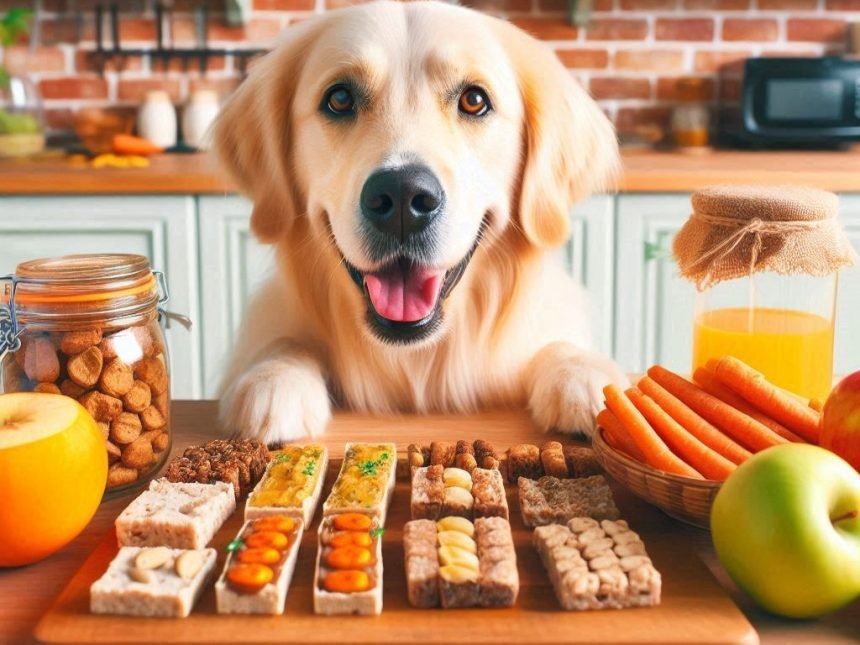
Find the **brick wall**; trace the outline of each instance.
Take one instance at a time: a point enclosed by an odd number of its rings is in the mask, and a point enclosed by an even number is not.
[[[623,134],[653,124],[664,126],[676,97],[675,80],[683,75],[703,77],[711,101],[730,101],[737,97],[741,60],[750,55],[787,55],[808,56],[843,52],[847,24],[860,20],[860,0],[593,0],[594,9],[587,27],[570,27],[565,18],[567,0],[466,0],[462,3],[506,17],[555,49],[560,59],[605,108]],[[111,68],[99,74],[87,53],[94,48],[95,26],[91,8],[95,0],[44,0],[44,10],[40,13],[41,43],[32,55],[23,44],[9,49],[6,62],[10,68],[27,68],[42,89],[49,126],[56,129],[70,126],[73,111],[82,106],[109,104],[135,106],[149,88],[165,88],[179,104],[197,87],[212,88],[225,95],[241,80],[240,67],[234,55],[211,61],[208,72],[184,71],[176,63],[165,71],[131,58],[122,69]],[[254,11],[249,24],[241,28],[227,28],[214,9],[210,17],[209,38],[211,46],[231,48],[267,47],[282,29],[308,15],[347,4],[351,0],[254,0]],[[153,46],[156,31],[145,0],[124,3],[119,32],[124,46]],[[174,0],[173,43],[177,46],[194,46],[193,9],[198,0]],[[1,10],[28,0],[0,0]],[[74,8],[84,12],[76,25]]]

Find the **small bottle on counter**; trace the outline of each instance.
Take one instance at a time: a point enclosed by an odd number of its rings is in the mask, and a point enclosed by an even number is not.
[[[211,142],[209,134],[209,128],[217,116],[220,109],[217,94],[211,90],[197,90],[191,94],[190,98],[183,112],[182,125],[183,142],[187,145],[202,150],[209,149]]]
[[[685,77],[677,80],[676,89],[680,104],[674,108],[671,119],[671,127],[672,139],[677,147],[690,149],[701,149],[709,146],[710,132],[710,115],[707,103],[708,99],[707,85],[705,79],[692,77]]]
[[[169,148],[177,145],[177,118],[176,111],[167,92],[160,90],[148,91],[138,112],[137,121],[138,134],[152,143],[163,148]]]

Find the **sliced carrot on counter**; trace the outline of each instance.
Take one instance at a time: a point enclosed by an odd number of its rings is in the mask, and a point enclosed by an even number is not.
[[[635,388],[626,390],[627,396],[660,437],[674,453],[704,476],[710,480],[723,481],[734,471],[736,465],[698,440],[678,423],[652,399]]]
[[[701,442],[734,463],[739,464],[752,456],[751,452],[731,439],[713,425],[703,418],[674,395],[647,375],[638,382],[639,389],[650,397],[677,422]]]
[[[610,446],[631,458],[642,463],[645,463],[644,457],[639,449],[617,417],[609,409],[602,409],[597,416],[597,420],[598,424],[604,431],[605,436]]]
[[[787,443],[787,441],[762,424],[706,392],[693,383],[661,366],[652,366],[647,373],[651,378],[716,427],[743,446],[754,452],[760,451],[772,446]]]
[[[806,443],[804,439],[789,430],[780,423],[757,409],[750,403],[720,382],[716,377],[713,372],[706,368],[700,367],[695,370],[693,377],[694,382],[705,391],[761,423],[789,442]]]
[[[124,155],[130,155],[147,156],[157,154],[164,152],[164,148],[160,147],[141,137],[125,134],[115,134],[112,140],[112,149],[114,153]]]
[[[708,367],[719,381],[760,410],[770,416],[807,441],[818,444],[820,432],[820,415],[796,398],[767,381],[764,375],[734,357],[729,356],[708,362]]]
[[[365,591],[371,588],[371,581],[369,576],[365,571],[351,570],[336,570],[328,573],[323,580],[323,585],[326,590],[330,592],[341,593],[351,593]]]
[[[703,479],[702,475],[675,455],[666,445],[625,394],[614,385],[609,385],[604,388],[604,393],[609,410],[615,415],[629,434],[643,455],[646,463],[659,470],[691,478]]]

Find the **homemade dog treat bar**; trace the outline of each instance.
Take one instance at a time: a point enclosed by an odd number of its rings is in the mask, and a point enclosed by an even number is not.
[[[269,451],[263,443],[247,439],[235,440],[216,439],[200,446],[193,446],[186,449],[181,457],[174,458],[167,467],[165,475],[170,482],[194,482],[205,483],[224,482],[232,484],[237,502],[244,498],[259,481],[265,471],[270,458]]]
[[[516,558],[510,526],[507,520],[499,517],[479,518],[473,523],[464,518],[451,516],[434,522],[428,519],[412,520],[405,525],[403,534],[408,598],[411,605],[421,608],[507,607],[514,604],[518,595],[519,581],[516,565]]]
[[[305,525],[311,522],[319,499],[328,463],[328,454],[326,448],[317,444],[303,446],[297,445],[288,446],[274,453],[273,458],[261,480],[250,494],[245,506],[245,519],[275,514],[284,514],[300,518]]]
[[[162,547],[122,547],[101,578],[92,584],[90,591],[90,611],[94,613],[157,617],[187,617],[215,567],[217,554],[214,549],[193,550],[173,549]]]
[[[520,477],[531,479],[537,479],[545,475],[562,479],[567,478],[578,478],[601,474],[603,470],[590,448],[582,446],[564,446],[558,441],[549,441],[539,447],[531,444],[520,444],[513,446],[508,450],[506,472],[509,483],[517,483]]]
[[[347,614],[373,615],[382,612],[382,576],[383,572],[381,542],[383,532],[379,518],[356,511],[324,517],[319,527],[319,542],[314,581],[314,613],[326,615]]]
[[[436,519],[450,515],[468,518],[494,516],[508,518],[508,508],[503,479],[499,470],[476,468],[471,472],[455,467],[445,468],[439,464],[415,469],[412,479],[411,494],[411,515],[413,519]]]
[[[560,604],[565,610],[583,610],[653,606],[660,603],[661,587],[661,576],[652,563],[639,536],[623,520],[599,522],[591,518],[573,518],[565,525],[554,524],[535,528],[533,542],[549,575]]]
[[[618,519],[620,515],[607,482],[602,475],[573,479],[561,479],[545,476],[536,481],[522,477],[518,482],[518,494],[524,525],[532,527],[555,523],[564,523],[575,517],[591,517],[598,520],[607,519],[611,520]]]
[[[380,527],[384,525],[387,509],[393,492],[396,474],[396,447],[393,443],[377,444],[356,443],[347,445],[341,469],[329,495],[323,506],[323,516],[344,512],[356,511],[370,514],[378,518]]]
[[[259,614],[283,614],[288,589],[292,576],[303,532],[303,522],[301,518],[283,515],[269,515],[247,521],[228,547],[229,554],[221,576],[215,586],[218,613]]]
[[[164,546],[186,549],[200,549],[206,546],[224,522],[237,509],[232,485],[221,482],[213,484],[185,483],[172,483],[163,478],[152,482],[147,490],[143,492],[124,509],[115,522],[117,541],[120,546]]]
[[[499,469],[500,460],[491,443],[483,440],[478,440],[471,442],[460,440],[456,442],[434,441],[428,446],[419,446],[415,444],[410,444],[407,449],[409,465],[413,468],[432,466],[454,467],[470,472],[476,468],[491,469]]]

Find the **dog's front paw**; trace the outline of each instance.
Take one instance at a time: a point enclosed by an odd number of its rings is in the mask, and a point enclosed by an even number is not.
[[[221,409],[221,424],[227,432],[244,437],[256,439],[267,444],[274,444],[318,436],[323,432],[331,417],[331,406],[325,382],[316,366],[307,361],[283,359],[273,359],[255,365],[241,376],[228,390],[222,400]]]
[[[531,368],[531,389],[529,393],[529,406],[534,422],[544,431],[554,430],[570,434],[578,434],[590,437],[595,429],[595,417],[603,406],[603,388],[610,382],[624,388],[629,387],[629,381],[617,364],[610,359],[597,354],[581,351],[566,343],[554,343],[542,349],[534,358]]]

